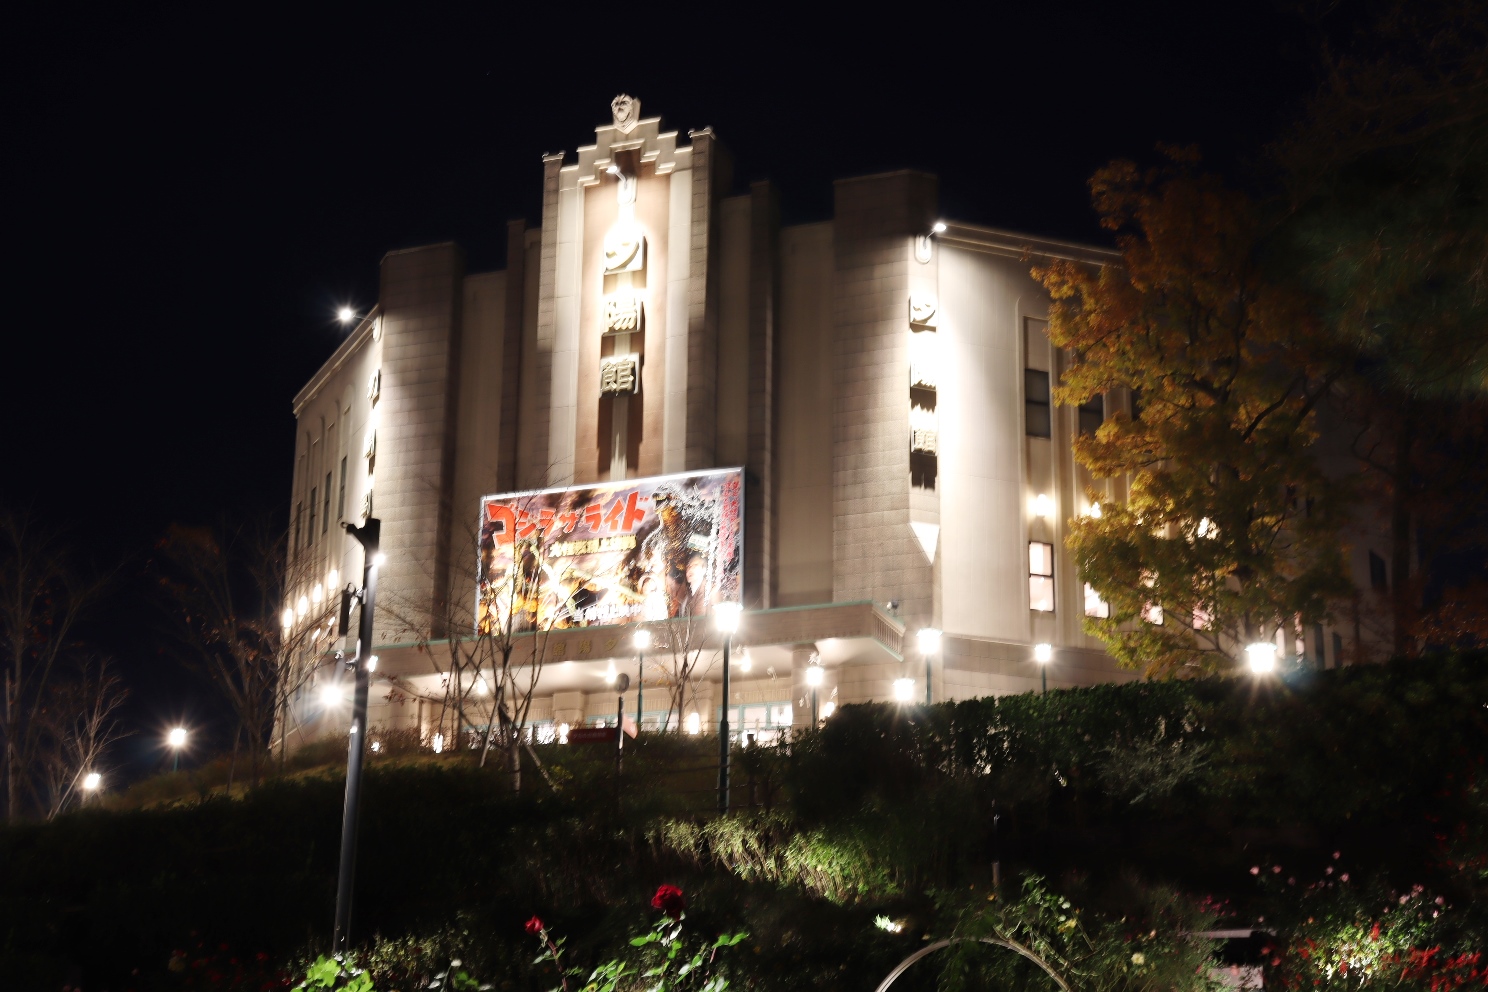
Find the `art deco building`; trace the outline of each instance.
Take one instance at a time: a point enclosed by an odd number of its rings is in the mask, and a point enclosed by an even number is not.
[[[593,484],[624,494],[624,481],[742,466],[743,526],[737,577],[745,612],[735,648],[730,722],[757,732],[810,720],[806,669],[821,664],[820,708],[893,696],[895,680],[913,679],[913,697],[938,700],[1031,690],[1041,681],[1035,644],[1053,646],[1046,677],[1051,688],[1127,679],[1081,624],[1104,606],[1088,594],[1064,547],[1067,518],[1086,511],[1091,481],[1073,459],[1071,441],[1126,399],[1115,395],[1077,409],[1052,405],[1050,392],[1065,359],[1045,335],[1048,300],[1029,267],[1049,258],[1112,262],[1113,253],[940,218],[935,176],[906,171],[838,180],[831,220],[783,227],[771,183],[735,187],[728,153],[712,131],[671,132],[623,96],[590,145],[542,158],[542,224],[509,223],[506,270],[469,273],[457,244],[392,251],[382,261],[379,301],[293,401],[298,423],[290,536],[303,585],[360,576],[361,550],[339,525],[376,515],[386,556],[378,598],[402,618],[377,619],[378,677],[421,692],[372,690],[372,727],[430,727],[437,714],[440,656],[440,618],[471,611],[484,495]],[[616,698],[602,676],[613,667],[635,672],[630,624],[553,629],[531,714],[537,728],[615,718]],[[718,664],[710,653],[683,709],[705,727],[717,720]],[[666,719],[669,699],[660,666],[647,673],[645,722]],[[313,733],[316,696],[307,687],[289,725]],[[924,627],[945,632],[927,661],[915,634]],[[1120,501],[1119,482],[1094,487]],[[431,617],[421,634],[409,616]]]

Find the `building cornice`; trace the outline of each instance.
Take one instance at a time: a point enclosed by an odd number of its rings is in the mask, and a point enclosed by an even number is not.
[[[371,338],[381,312],[379,304],[367,314],[300,391],[295,396],[292,403],[293,413],[298,418],[305,405],[316,396],[327,380],[339,371],[349,358]]]
[[[1120,264],[1122,260],[1120,253],[1113,250],[976,225],[947,221],[945,231],[935,235],[935,240],[944,246],[1018,258],[1034,256],[1103,265]]]

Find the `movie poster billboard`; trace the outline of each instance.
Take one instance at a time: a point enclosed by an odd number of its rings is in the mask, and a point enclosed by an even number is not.
[[[743,470],[735,468],[483,497],[481,501],[477,620],[482,629],[506,629],[509,617],[512,632],[624,624],[710,614],[716,602],[740,602],[743,546]]]

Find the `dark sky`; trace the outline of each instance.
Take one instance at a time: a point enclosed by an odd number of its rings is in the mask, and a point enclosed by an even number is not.
[[[7,239],[4,376],[0,397],[0,500],[72,529],[101,560],[139,554],[170,522],[285,513],[292,465],[291,397],[339,341],[334,307],[374,302],[378,261],[386,250],[453,238],[467,248],[472,269],[503,267],[505,221],[539,222],[540,154],[591,142],[615,92],[632,92],[671,129],[712,126],[735,156],[737,185],[769,177],[781,187],[788,223],[828,217],[832,178],[910,166],[939,173],[945,214],[964,221],[1098,241],[1084,181],[1112,156],[1151,158],[1155,141],[1198,143],[1213,166],[1234,171],[1272,135],[1310,88],[1319,56],[1315,32],[1283,6],[1187,3],[806,5],[775,9],[738,4],[690,5],[606,5],[585,13],[569,5],[488,3],[459,15],[420,5],[329,13],[196,3],[140,14],[123,5],[94,11],[33,4],[4,33],[3,229]]]

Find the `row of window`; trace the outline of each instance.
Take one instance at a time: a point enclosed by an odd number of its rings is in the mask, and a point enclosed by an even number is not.
[[[1025,369],[1025,427],[1027,436],[1045,438],[1052,437],[1052,402],[1050,373],[1041,370]],[[1083,435],[1094,435],[1105,421],[1105,405],[1103,396],[1097,396],[1078,406],[1078,432]]]
[[[317,511],[319,498],[319,534],[324,535],[328,532],[331,519],[331,499],[333,474],[327,471],[324,482],[324,488],[312,487],[309,496],[309,509],[308,528],[302,528],[305,505],[304,501],[296,503],[294,519],[292,547],[297,548],[314,546],[317,529]],[[344,520],[348,463],[347,457],[343,456],[340,462],[337,504],[337,520]]]

